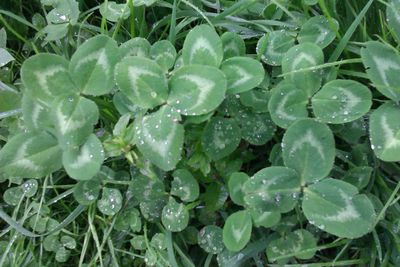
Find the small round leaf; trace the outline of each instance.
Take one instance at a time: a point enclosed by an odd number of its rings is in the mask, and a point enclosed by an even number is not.
[[[223,241],[225,246],[228,250],[236,252],[242,250],[246,246],[250,239],[251,235],[252,227],[252,223],[251,216],[249,212],[245,210],[239,211],[232,214],[226,219],[223,229]]]
[[[161,220],[163,224],[168,231],[177,232],[179,232],[183,230],[187,227],[189,220],[189,213],[184,204],[180,203],[177,203],[172,196],[169,200],[168,204],[164,207],[162,211]]]
[[[102,198],[97,202],[97,206],[101,213],[105,215],[109,215],[113,216],[114,215],[121,209],[122,205],[122,196],[119,190],[117,189],[110,188],[104,187],[102,190]]]
[[[201,229],[198,234],[198,243],[201,248],[208,253],[215,254],[221,253],[224,248],[223,237],[223,232],[221,228],[217,226],[212,225],[208,225]]]

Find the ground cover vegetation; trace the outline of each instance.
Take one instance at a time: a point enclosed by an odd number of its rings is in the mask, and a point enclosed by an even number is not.
[[[0,266],[300,266],[400,266],[400,207],[399,203],[400,175],[400,0],[236,0],[130,0],[126,1],[62,0],[0,1]]]

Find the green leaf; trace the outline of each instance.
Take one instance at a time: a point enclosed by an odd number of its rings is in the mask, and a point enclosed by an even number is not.
[[[165,234],[163,233],[157,233],[155,234],[154,234],[150,242],[150,245],[154,248],[160,250],[165,250],[167,247],[167,239]]]
[[[139,120],[135,127],[136,130],[137,146],[141,153],[154,164],[160,168],[166,171],[172,170],[180,160],[184,136],[184,129],[182,125],[178,123],[180,116],[175,109],[165,105],[158,110],[158,111],[148,115]]]
[[[272,121],[269,113],[261,113],[245,112],[241,112],[238,116],[234,118],[241,127],[241,132],[242,138],[248,142],[253,145],[263,145],[270,140],[271,140],[274,135],[276,130],[276,126]]]
[[[69,259],[71,252],[71,251],[63,247],[59,247],[59,249],[57,250],[55,258],[57,262],[63,263],[68,261],[67,260]]]
[[[97,199],[99,195],[101,187],[101,182],[95,179],[91,179],[93,180],[85,181],[81,181],[77,183],[74,187],[73,195],[75,199],[79,204],[87,206],[95,202]]]
[[[295,40],[287,31],[282,30],[278,31],[273,31],[264,36],[258,41],[257,46],[257,53],[265,63],[274,66],[279,66],[282,64],[282,60],[284,56],[289,49],[294,46]]]
[[[89,135],[93,132],[93,125],[97,123],[99,116],[98,106],[91,100],[76,95],[72,95],[67,97],[62,97],[54,101],[51,117],[56,128],[58,141],[61,147],[64,149],[72,148],[80,145],[84,143]]]
[[[240,94],[240,98],[239,98],[242,105],[252,109],[255,112],[259,113],[268,112],[268,102],[270,98],[270,92],[266,90],[257,88],[250,90]]]
[[[204,65],[208,65],[217,67],[220,65],[223,58],[223,49],[222,42],[220,38],[213,28],[207,25],[203,24],[195,27],[187,35],[183,47],[182,51],[183,61],[185,65],[196,64]]]
[[[189,171],[185,169],[178,169],[173,172],[173,175],[174,179],[171,183],[171,192],[170,190],[171,195],[173,195],[177,196],[183,201],[187,202],[191,202],[195,200],[199,197],[199,186],[197,181]]]
[[[77,180],[89,180],[100,171],[100,168],[104,160],[104,152],[102,144],[95,134],[91,134],[83,145],[78,149],[71,149],[64,151],[62,159],[64,167],[69,176]]]
[[[161,220],[163,224],[168,231],[177,232],[179,232],[186,228],[188,224],[189,220],[189,213],[184,204],[180,203],[177,203],[172,196],[169,200],[168,204],[163,208],[162,213]]]
[[[121,90],[133,103],[142,108],[151,109],[165,102],[168,95],[168,89],[167,80],[164,74],[164,72],[158,64],[152,60],[142,57],[125,57],[121,62],[117,64],[115,71],[115,78],[118,85]]]
[[[166,72],[173,67],[177,56],[177,53],[175,48],[172,44],[172,43],[166,40],[162,40],[153,44],[150,50],[150,57]]]
[[[23,191],[21,187],[17,186],[18,187],[12,187],[8,188],[4,191],[3,198],[4,202],[8,204],[8,205],[15,206],[19,204],[23,197]]]
[[[38,189],[38,184],[37,180],[31,179],[27,180],[29,181],[24,182],[21,186],[23,192],[26,197],[33,197],[36,193]]]
[[[374,169],[372,167],[366,166],[358,166],[348,170],[348,172],[344,175],[343,180],[355,186],[360,190],[366,187],[368,184],[370,180],[372,172]]]
[[[339,237],[350,238],[358,238],[368,233],[373,229],[376,217],[373,205],[367,196],[363,194],[358,194],[357,188],[350,184],[336,179],[328,178],[314,184],[305,189],[302,207],[306,218],[313,224],[322,230]]]
[[[7,33],[5,29],[3,28],[1,28],[0,31],[0,48],[6,48],[7,44]]]
[[[314,113],[318,120],[322,122],[338,124],[353,121],[361,117],[367,113],[371,107],[372,103],[372,95],[369,89],[361,83],[351,80],[334,80],[325,84],[312,98],[312,105]]]
[[[9,139],[5,146],[0,151],[0,172],[12,176],[21,176],[27,178],[37,178],[46,176],[61,168],[61,151],[55,138],[51,135],[45,132],[39,133],[20,133]]]
[[[284,167],[268,167],[259,171],[255,174],[243,185],[242,190],[244,194],[244,200],[247,206],[253,209],[264,211],[275,211],[285,213],[293,209],[298,201],[298,196],[300,192],[300,178],[294,170]]]
[[[294,123],[289,127],[285,133],[282,141],[283,155],[284,162],[287,167],[295,169],[300,176],[303,185],[306,183],[310,183],[321,179],[327,176],[333,167],[335,155],[335,143],[333,135],[329,127],[322,123],[317,122],[311,119],[304,119]]]
[[[300,71],[303,69],[317,66],[323,64],[324,60],[324,56],[321,48],[315,44],[311,43],[302,43],[291,48],[285,55],[282,61],[282,73],[287,74],[284,79],[291,82],[304,91],[309,98],[320,88],[321,84],[322,76],[320,71],[314,71],[310,70],[306,71]]]
[[[213,160],[218,160],[223,158],[227,156],[233,152],[238,146],[241,140],[240,129],[239,127],[233,119],[228,119],[220,117],[213,117],[209,122],[204,129],[202,137],[202,146],[206,154]]]
[[[322,15],[318,15],[320,16],[315,16],[311,18],[303,24],[297,37],[300,44],[308,42],[313,43],[317,45],[322,48],[326,47],[334,40],[336,36],[336,32],[338,31],[339,25],[337,21],[333,19],[329,22],[327,18]],[[331,28],[334,26],[334,29]]]
[[[223,237],[223,231],[220,227],[212,225],[207,225],[199,231],[198,236],[198,243],[201,248],[208,253],[215,254],[221,253],[224,248]]]
[[[151,46],[151,45],[147,39],[139,37],[136,37],[122,44],[119,48],[119,50],[121,58],[123,58],[129,56],[149,57]]]
[[[127,4],[117,4],[117,3],[113,1],[109,1],[102,4],[101,3],[99,10],[101,15],[111,22],[117,22],[120,18],[124,20],[126,20],[130,15],[130,10]]]
[[[2,67],[6,65],[10,62],[15,60],[13,56],[5,49],[0,47],[0,67]]]
[[[249,212],[245,210],[239,211],[232,214],[226,219],[223,229],[223,241],[225,246],[228,250],[236,252],[242,250],[246,246],[250,239],[251,235],[252,227],[252,223],[251,216]]]
[[[398,73],[400,69],[400,55],[394,51],[391,47],[376,41],[371,41],[366,43],[366,48],[361,48],[361,54],[362,60],[369,78],[373,84],[378,90],[380,92],[387,97],[395,101],[400,101],[400,77]]]
[[[243,206],[245,205],[244,199],[244,195],[242,191],[242,188],[245,182],[249,180],[249,176],[245,173],[241,172],[235,172],[230,175],[228,183],[229,194],[231,199],[235,204]]]
[[[43,32],[46,34],[45,41],[47,42],[54,41],[58,41],[63,38],[68,34],[69,26],[69,24],[65,23],[61,23],[63,24],[50,24],[43,28]]]
[[[101,213],[112,216],[114,215],[121,209],[122,205],[122,196],[119,190],[117,189],[104,187],[102,190],[102,198],[97,202],[97,206]]]
[[[263,67],[261,63],[254,59],[246,57],[231,57],[223,62],[221,65],[221,69],[227,78],[228,85],[227,86],[227,93],[233,94],[240,93],[251,90],[260,84],[264,79],[265,72]]]
[[[114,68],[119,59],[118,49],[116,41],[105,35],[98,35],[83,43],[72,56],[69,68],[72,78],[83,94],[93,95],[97,96],[109,93],[113,89],[114,83]]]
[[[165,192],[164,184],[159,180],[157,179],[152,179],[146,176],[142,175],[138,175],[133,179],[131,189],[134,196],[140,201],[150,201],[161,197]]]
[[[60,56],[52,54],[37,54],[25,60],[21,68],[21,76],[22,82],[27,91],[32,95],[34,99],[46,107],[50,107],[55,97],[69,94],[80,91],[73,83],[69,74],[68,65],[69,64],[67,60]]]
[[[223,46],[224,55],[224,59],[229,59],[227,58],[235,57],[244,56],[246,52],[246,49],[244,40],[237,33],[231,32],[226,32],[221,35],[221,38]]]
[[[399,19],[400,5],[400,1],[396,0],[391,0],[386,3],[386,19],[389,26],[394,32],[397,36],[397,38],[400,38],[400,23]]]
[[[268,259],[271,261],[276,261],[276,258],[290,254],[293,254],[296,258],[305,260],[310,259],[314,256],[317,249],[317,243],[315,237],[308,231],[303,229],[299,229],[291,233],[284,237],[271,241],[266,251]]]
[[[255,227],[263,227],[268,228],[272,227],[276,225],[280,222],[281,218],[281,213],[279,212],[271,211],[273,212],[265,211],[253,210],[251,209],[250,211],[253,221]]]
[[[227,81],[223,72],[216,68],[211,66],[192,65],[190,66],[184,66],[173,73],[169,81],[170,93],[168,103],[176,108],[182,115],[200,115],[208,113],[214,110],[221,104],[225,97],[225,93],[227,88]]]
[[[169,198],[165,195],[157,198],[158,199],[153,199],[149,201],[141,202],[140,205],[140,209],[141,213],[145,219],[151,222],[159,222],[162,212],[163,207],[167,204]]]
[[[10,89],[10,91],[5,85],[4,88],[0,82],[0,119],[15,115],[21,112],[21,94],[20,94],[16,91]]]
[[[76,24],[78,20],[80,11],[79,10],[79,4],[77,1],[73,0],[64,0],[62,1],[55,1],[51,4],[54,8],[48,13],[46,17],[47,21],[53,24],[68,23],[72,25]]]
[[[49,235],[45,237],[43,241],[43,246],[46,251],[52,251],[56,252],[61,246],[59,239],[58,240],[58,235]]]
[[[380,159],[384,161],[391,161],[393,162],[400,161],[400,120],[399,122],[400,114],[400,107],[392,102],[387,102],[374,111],[370,117],[370,125],[369,129],[370,133],[371,146],[374,151],[375,155]]]
[[[75,249],[76,247],[76,243],[75,239],[70,236],[65,235],[61,237],[60,241],[63,246],[69,249]]]
[[[48,128],[52,127],[52,123],[50,115],[51,115],[49,108],[43,105],[39,102],[34,100],[32,97],[25,93],[22,98],[22,112],[23,116],[24,124],[26,128],[32,131],[39,131]]]
[[[287,128],[293,123],[299,120],[304,119],[308,117],[308,109],[307,111],[308,98],[306,94],[303,90],[299,89],[292,83],[283,82],[273,89],[272,92],[271,97],[268,103],[268,108],[270,112],[273,122],[282,128]]]

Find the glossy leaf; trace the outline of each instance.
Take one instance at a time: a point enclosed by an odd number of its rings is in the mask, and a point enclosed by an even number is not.
[[[257,48],[257,52],[263,61],[268,64],[274,66],[279,66],[282,64],[282,60],[285,54],[290,48],[294,46],[296,40],[286,31],[283,30],[279,31],[273,31],[269,33],[263,37],[258,41]]]
[[[119,50],[121,58],[123,58],[129,56],[149,57],[150,53],[151,45],[147,39],[139,37],[135,37],[124,43],[119,47]]]
[[[332,19],[331,22],[323,15],[318,15],[320,16],[315,16],[311,18],[303,24],[297,37],[299,43],[304,43],[308,42],[313,43],[317,45],[322,48],[326,47],[335,39],[339,24],[336,20]]]
[[[179,197],[182,201],[189,202],[196,200],[199,196],[199,185],[197,181],[189,171],[185,169],[178,169],[173,172],[173,175],[174,179],[171,183],[171,194]]]
[[[222,44],[223,42],[224,59],[227,59],[233,57],[244,56],[246,52],[246,49],[244,40],[237,33],[231,32],[226,32],[221,35]]]
[[[280,222],[281,218],[281,213],[279,212],[274,211],[270,212],[271,211],[265,211],[253,210],[251,209],[250,211],[253,221],[255,227],[263,227],[268,228],[272,227],[276,225]]]
[[[133,103],[142,108],[151,109],[163,103],[167,99],[168,89],[167,81],[163,71],[159,65],[152,60],[142,57],[125,57],[121,62],[117,64],[115,71],[116,82],[121,90]]]
[[[189,220],[189,213],[184,204],[180,203],[177,203],[172,196],[169,200],[168,204],[163,208],[162,213],[161,220],[163,224],[168,231],[177,232],[179,232],[186,228],[188,224]]]
[[[350,184],[339,180],[328,178],[309,186],[305,191],[302,205],[305,216],[310,222],[322,230],[339,237],[350,238],[357,238],[362,236],[371,231],[374,225],[376,216],[373,205],[366,195],[357,193],[357,188]]]
[[[228,183],[229,195],[231,199],[235,204],[243,206],[245,205],[244,199],[244,195],[242,191],[242,188],[245,182],[249,180],[249,176],[245,173],[241,172],[236,172],[230,175]]]
[[[208,113],[214,110],[221,104],[224,99],[227,88],[227,81],[223,72],[216,68],[211,66],[192,65],[190,66],[184,66],[173,73],[169,81],[170,93],[168,103],[176,108],[182,115],[200,115]]]
[[[293,123],[287,130],[284,135],[282,143],[283,157],[284,162],[287,167],[295,169],[300,176],[303,185],[306,183],[310,183],[321,179],[327,176],[333,167],[335,155],[335,143],[333,135],[328,126],[310,119],[305,119]]]
[[[72,56],[69,68],[72,78],[82,93],[90,95],[102,95],[108,93],[113,89],[114,83],[114,69],[115,65],[119,59],[118,48],[116,42],[108,36],[103,35],[99,35],[88,40],[80,46]]]
[[[245,112],[241,112],[235,119],[241,128],[241,132],[242,138],[248,142],[253,145],[263,145],[270,140],[271,140],[275,133],[276,129],[275,125],[271,119],[269,113],[261,113]]]
[[[208,225],[201,229],[198,234],[198,243],[201,248],[208,253],[214,254],[218,254],[219,253],[224,249],[223,236],[223,231],[220,227],[212,225]]]
[[[185,65],[196,64],[204,65],[208,65],[218,67],[223,59],[223,47],[222,42],[220,38],[213,28],[207,25],[203,24],[195,27],[187,34],[183,47],[182,51],[183,61]]]
[[[45,132],[40,133],[21,133],[12,137],[0,151],[0,172],[12,176],[21,176],[27,178],[39,178],[48,175],[61,168],[61,150],[57,143],[56,139],[51,135]]]
[[[119,19],[123,19],[123,20],[127,19],[130,15],[130,10],[127,4],[117,4],[116,2],[112,1],[108,1],[100,5],[100,9],[99,10],[101,15],[111,22],[118,22]]]
[[[122,196],[119,190],[117,189],[105,187],[102,190],[102,198],[97,202],[97,206],[101,213],[112,216],[114,215],[121,209],[122,205]]]
[[[153,44],[150,50],[150,56],[165,72],[172,68],[174,65],[177,55],[176,49],[175,48],[172,44],[172,43],[166,40],[162,40]]]
[[[245,210],[239,211],[231,214],[226,220],[223,229],[223,241],[227,249],[231,251],[240,251],[246,246],[250,239],[251,235],[252,227],[252,223],[251,216],[249,212]]]
[[[73,195],[75,199],[79,204],[84,205],[89,205],[95,202],[97,199],[99,195],[101,187],[101,182],[95,179],[91,180],[78,182],[74,187]]]
[[[183,143],[184,129],[182,125],[178,123],[180,116],[175,109],[168,106],[163,106],[156,112],[148,115],[139,120],[139,121],[136,125],[136,131],[137,145],[140,152],[154,164],[165,171],[172,170],[180,160]]]

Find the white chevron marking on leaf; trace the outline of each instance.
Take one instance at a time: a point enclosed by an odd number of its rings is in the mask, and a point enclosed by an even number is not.
[[[59,129],[62,135],[64,135],[74,130],[76,130],[82,127],[85,123],[85,121],[78,121],[74,120],[71,118],[69,118],[62,113],[61,106],[60,106],[57,111],[56,114],[58,122]]]
[[[235,66],[236,73],[238,74],[238,77],[236,77],[235,81],[231,86],[231,87],[235,87],[243,84],[249,81],[253,76],[248,72],[244,69],[238,66]]]
[[[244,228],[238,227],[237,228],[235,224],[232,224],[232,232],[234,239],[238,242],[240,241],[243,236],[244,233],[247,227],[242,227]]]
[[[82,65],[86,64],[92,61],[97,61],[96,64],[100,65],[106,74],[108,75],[110,71],[109,66],[109,64],[106,53],[104,48],[85,56],[87,57],[82,58],[78,61],[76,65],[76,69],[78,69],[82,67]]]
[[[192,110],[197,108],[203,104],[207,99],[208,96],[212,90],[214,88],[215,84],[213,81],[200,77],[196,75],[187,74],[179,77],[180,79],[184,79],[191,82],[195,84],[199,92],[199,94],[195,103],[191,108]]]
[[[386,88],[393,96],[397,96],[396,95],[393,91],[393,90],[390,86],[386,72],[387,71],[390,69],[400,70],[400,65],[397,63],[393,61],[391,61],[385,58],[381,58],[377,56],[372,56],[372,58],[376,65],[376,69],[377,69],[384,84],[384,85],[388,86]]]
[[[144,125],[143,129],[143,133],[144,139],[149,146],[150,146],[152,150],[158,154],[163,157],[166,157],[169,151],[172,144],[173,139],[175,136],[178,125],[174,123],[172,124],[170,133],[166,136],[164,140],[155,140],[155,138],[152,138],[151,133],[146,126],[146,122],[147,118],[145,116],[142,121],[142,125]]]
[[[342,88],[336,88],[346,97],[347,101],[345,103],[345,109],[347,110],[351,110],[355,107],[361,102],[361,98],[354,94],[350,91],[346,89]]]
[[[291,69],[292,71],[297,69],[297,66],[304,60],[305,60],[307,61],[313,65],[317,65],[317,63],[315,59],[310,55],[302,52],[295,58],[291,67]]]
[[[391,148],[400,147],[400,140],[395,137],[395,134],[393,128],[392,130],[390,126],[388,123],[387,118],[386,116],[382,116],[381,121],[381,126],[383,130],[385,137],[385,148]]]
[[[137,97],[140,97],[139,93],[137,89],[139,88],[138,83],[140,76],[147,75],[147,76],[158,77],[158,75],[148,70],[142,68],[130,66],[128,69],[128,75],[131,85],[134,89],[135,90],[133,90]]]
[[[41,167],[37,165],[31,160],[26,158],[27,154],[27,151],[28,145],[32,144],[33,138],[26,140],[17,151],[16,154],[16,155],[12,163],[10,164],[22,167],[33,171],[37,171],[41,169]]]
[[[325,156],[323,151],[323,147],[321,143],[315,137],[311,129],[307,130],[306,134],[295,143],[294,144],[291,150],[291,153],[293,153],[298,150],[302,148],[304,144],[308,143],[310,146],[315,148],[322,159],[325,159]]]
[[[286,113],[285,108],[284,110],[287,100],[288,102],[289,97],[295,93],[296,92],[292,91],[284,95],[281,101],[278,105],[276,111],[277,116],[288,120],[296,120],[297,118],[297,117]]]
[[[323,218],[328,221],[341,222],[345,222],[350,221],[356,219],[360,217],[360,215],[356,209],[349,196],[345,194],[342,190],[338,190],[341,197],[345,201],[345,205],[347,205],[343,208],[338,210],[338,211],[335,215],[325,216]]]
[[[53,67],[49,67],[43,70],[37,71],[34,73],[37,79],[39,84],[46,94],[51,95],[50,89],[48,85],[48,79],[56,74],[60,72],[66,72],[66,70],[64,67],[58,66],[51,66]]]
[[[93,157],[90,152],[87,146],[83,146],[81,149],[80,153],[74,162],[71,164],[70,165],[71,168],[78,169],[82,167],[91,162],[91,158]]]
[[[208,51],[213,58],[213,59],[218,57],[214,49],[210,43],[205,37],[201,36],[197,38],[191,48],[190,53],[190,62],[192,62],[193,58],[198,51],[204,50]]]
[[[43,107],[38,104],[39,103],[34,103],[33,105],[33,109],[31,114],[32,122],[35,128],[39,128],[38,122],[40,114],[43,110]]]

